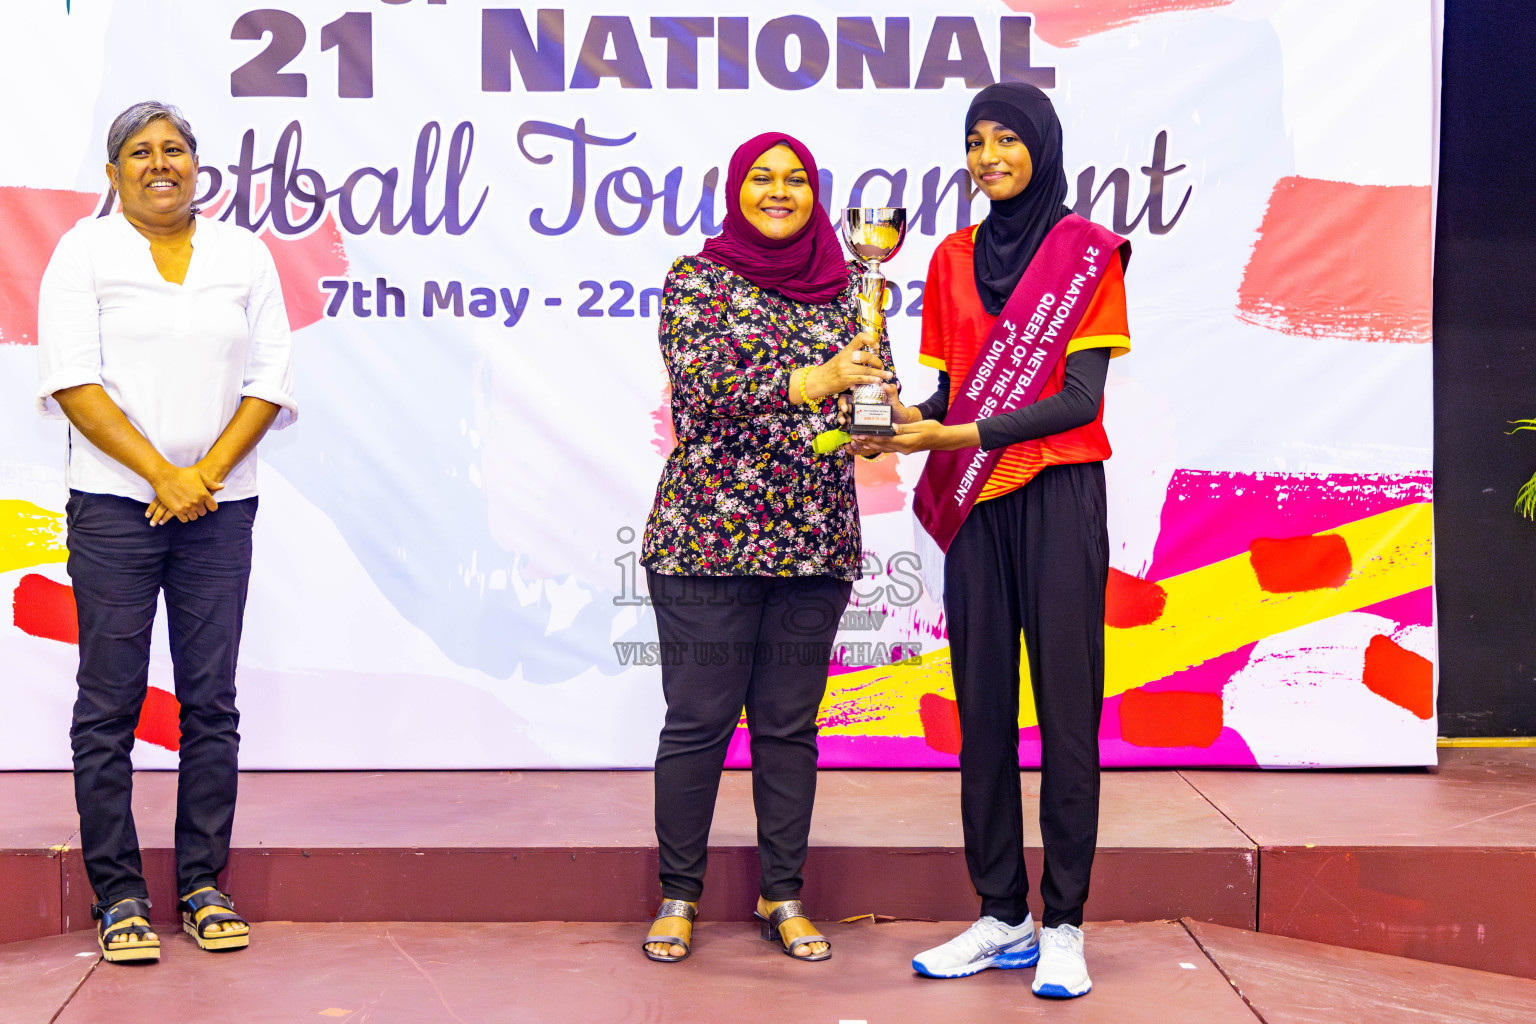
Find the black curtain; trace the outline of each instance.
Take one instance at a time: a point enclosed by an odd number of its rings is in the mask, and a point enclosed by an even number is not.
[[[1446,0],[1445,13],[1440,163],[1434,296],[1435,516],[1441,683],[1439,701],[1441,732],[1449,736],[1536,735],[1536,523],[1519,517],[1514,508],[1516,491],[1536,470],[1536,433],[1506,434],[1513,419],[1536,418],[1536,189],[1536,4],[1491,0]]]

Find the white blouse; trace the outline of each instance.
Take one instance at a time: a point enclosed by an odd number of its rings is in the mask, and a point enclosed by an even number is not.
[[[291,337],[275,264],[265,245],[249,230],[198,217],[185,284],[171,284],[159,274],[146,239],[120,213],[80,222],[61,238],[42,279],[39,302],[39,412],[54,419],[64,415],[52,394],[81,384],[99,384],[161,456],[177,466],[191,466],[209,452],[245,397],[256,397],[281,407],[273,429],[283,429],[298,416],[291,380]],[[150,484],[71,429],[67,478],[71,490],[126,496],[149,503],[156,496]],[[217,500],[237,500],[257,495],[255,451],[250,452],[227,476]]]

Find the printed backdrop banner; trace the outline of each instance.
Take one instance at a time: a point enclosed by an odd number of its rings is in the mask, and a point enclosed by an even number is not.
[[[77,637],[63,542],[65,427],[35,414],[37,284],[57,239],[73,222],[105,212],[104,135],[115,113],[148,97],[181,105],[198,134],[203,214],[255,230],[275,254],[294,333],[299,422],[262,442],[255,560],[239,677],[246,768],[647,767],[662,717],[656,632],[637,549],[672,428],[655,330],[665,270],[720,227],[729,153],[757,132],[782,128],[813,147],[828,205],[903,205],[912,223],[905,249],[889,264],[891,343],[911,402],[935,386],[916,358],[926,262],[938,240],[986,215],[964,172],[963,115],[973,91],[1000,78],[1044,87],[1062,115],[1073,207],[1134,242],[1127,288],[1134,351],[1113,363],[1106,391],[1112,550],[1102,751],[1109,765],[1396,765],[1432,763],[1436,740],[1431,527],[1430,248],[1434,31],[1429,0],[1047,0],[794,4],[772,17],[756,4],[679,0],[643,16],[609,3],[521,8],[461,0],[310,0],[294,3],[39,0],[0,12],[0,89],[21,98],[0,177],[0,768],[66,768]],[[959,740],[941,599],[941,557],[910,513],[921,457],[858,467],[866,572],[839,630],[822,719],[823,766],[954,766]],[[174,765],[178,707],[160,622],[135,763]],[[1039,734],[1024,680],[1023,761],[1038,764]]]

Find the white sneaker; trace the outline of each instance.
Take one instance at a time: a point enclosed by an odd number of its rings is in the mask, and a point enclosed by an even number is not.
[[[1072,998],[1087,994],[1092,988],[1083,953],[1084,939],[1082,930],[1068,923],[1052,928],[1042,928],[1039,939],[1038,965],[1031,989],[1035,995],[1048,998]]]
[[[955,978],[969,976],[989,968],[1009,969],[1027,967],[1036,963],[1040,955],[1032,918],[1028,915],[1019,926],[1010,926],[991,916],[984,916],[959,936],[941,945],[918,954],[911,962],[916,973],[935,978]]]

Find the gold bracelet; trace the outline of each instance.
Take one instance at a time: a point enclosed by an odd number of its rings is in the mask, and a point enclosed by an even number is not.
[[[812,411],[819,413],[819,400],[811,400],[808,395],[805,382],[812,368],[808,366],[802,368],[802,373],[799,384],[799,390],[804,404],[811,408]]]
[[[872,457],[868,456],[864,456],[866,462],[872,464],[880,462],[893,453],[887,452],[882,452],[877,456]]]

